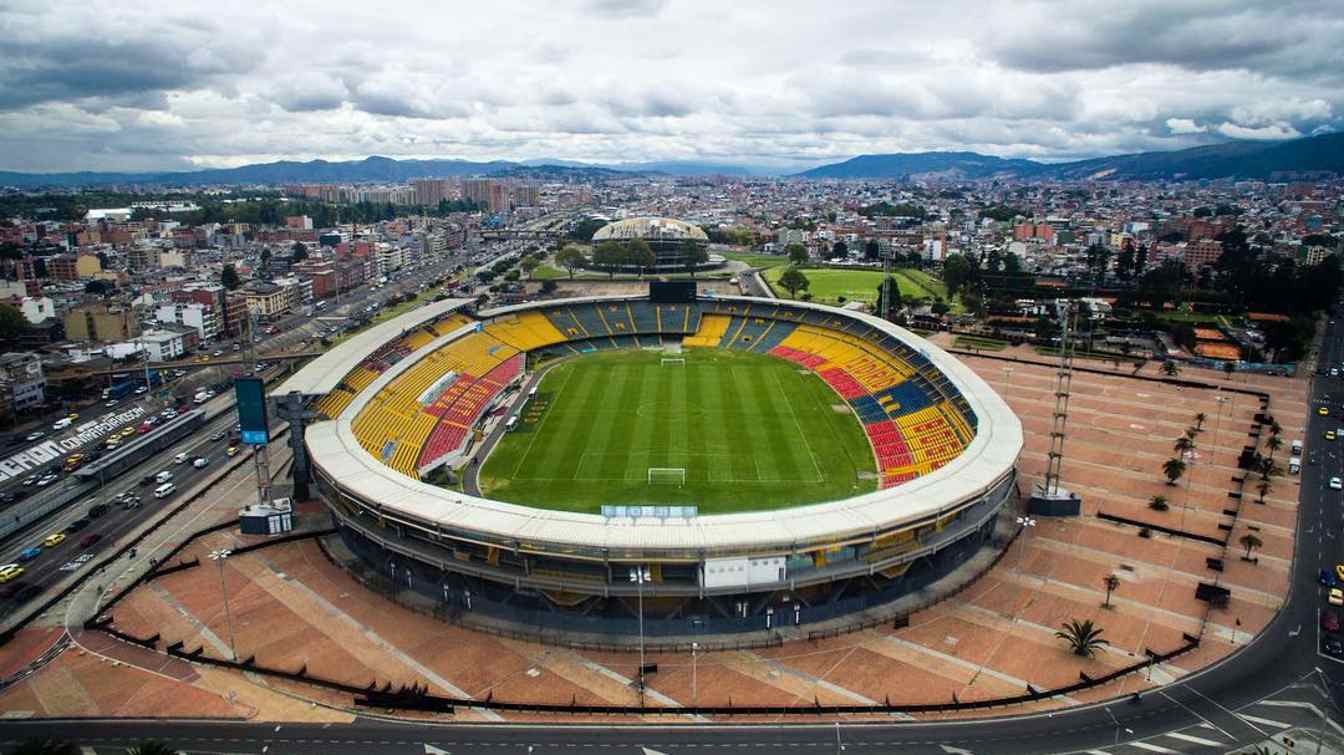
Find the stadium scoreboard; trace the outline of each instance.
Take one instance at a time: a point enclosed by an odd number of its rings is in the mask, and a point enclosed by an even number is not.
[[[696,283],[692,281],[650,281],[649,296],[650,301],[654,303],[692,303],[696,301]]]
[[[235,381],[235,392],[241,442],[248,445],[266,445],[269,441],[269,420],[263,381],[255,378],[246,378]]]

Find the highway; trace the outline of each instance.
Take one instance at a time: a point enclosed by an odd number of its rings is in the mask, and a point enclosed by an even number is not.
[[[570,752],[584,750],[641,755],[734,749],[931,753],[1084,753],[1118,755],[1149,753],[1222,753],[1287,731],[1300,741],[1314,731],[1344,738],[1344,661],[1321,652],[1327,637],[1319,628],[1326,595],[1317,573],[1344,562],[1344,512],[1340,491],[1329,490],[1329,477],[1344,476],[1344,452],[1322,439],[1324,431],[1344,425],[1344,379],[1325,376],[1314,380],[1308,431],[1304,440],[1308,457],[1315,451],[1318,463],[1303,465],[1296,548],[1288,596],[1280,613],[1259,636],[1231,656],[1162,688],[1144,694],[1139,702],[1128,698],[1056,712],[1014,716],[1011,709],[995,711],[999,718],[959,721],[741,725],[596,725],[584,721],[515,725],[411,723],[364,717],[344,726],[239,722],[84,720],[76,721],[7,721],[0,730],[0,745],[36,735],[65,737],[98,752],[118,752],[140,738],[158,738],[185,752],[358,754],[363,753]],[[1321,365],[1344,365],[1344,327],[1330,322],[1322,348]],[[1327,405],[1331,416],[1318,416],[1316,406]],[[1241,556],[1235,545],[1228,557]]]

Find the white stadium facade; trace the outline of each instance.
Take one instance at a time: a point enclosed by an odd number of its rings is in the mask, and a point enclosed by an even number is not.
[[[288,379],[274,394],[300,396],[318,417],[307,423],[305,439],[313,483],[367,585],[401,593],[441,615],[556,637],[634,635],[642,602],[643,632],[652,637],[720,635],[840,621],[861,613],[869,617],[952,574],[964,579],[972,557],[1003,546],[1000,536],[1018,501],[1016,463],[1024,443],[1021,423],[998,394],[959,360],[903,328],[862,313],[803,303],[751,298],[695,296],[669,303],[656,296],[563,299],[475,312],[469,300],[441,300],[370,328],[326,352]],[[614,348],[652,348],[683,344],[750,349],[795,361],[825,377],[854,408],[873,442],[879,489],[845,500],[757,512],[688,516],[680,510],[608,516],[536,508],[461,493],[420,481],[441,466],[463,464],[478,448],[481,427],[501,424],[526,401],[527,360]],[[649,576],[643,584],[630,581],[632,568]]]

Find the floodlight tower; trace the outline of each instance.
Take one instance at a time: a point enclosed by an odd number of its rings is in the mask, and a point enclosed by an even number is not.
[[[1041,515],[1076,515],[1080,513],[1081,498],[1059,485],[1064,451],[1075,347],[1074,338],[1079,310],[1079,302],[1072,300],[1061,299],[1056,301],[1056,313],[1061,325],[1059,348],[1059,363],[1056,371],[1055,392],[1055,404],[1052,417],[1047,467],[1044,481],[1038,486],[1029,502],[1029,511]]]

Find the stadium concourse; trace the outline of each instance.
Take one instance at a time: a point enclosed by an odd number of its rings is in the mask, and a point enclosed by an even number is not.
[[[326,420],[311,423],[306,438],[316,482],[345,546],[374,578],[389,579],[472,620],[531,630],[628,638],[638,633],[666,637],[761,632],[830,621],[874,610],[956,573],[966,582],[980,552],[1002,547],[1001,515],[1016,499],[1015,462],[1022,445],[1021,423],[983,381],[939,349],[882,320],[827,307],[735,297],[697,298],[694,285],[653,284],[649,296],[555,300],[476,313],[460,301],[443,301],[391,320],[330,351],[289,379],[277,392],[309,395]],[[485,430],[513,423],[532,397],[523,387],[532,369],[601,352],[650,350],[693,362],[697,348],[781,360],[820,378],[866,435],[873,455],[850,483],[860,494],[818,503],[799,496],[729,513],[669,507],[668,480],[647,470],[683,471],[676,479],[705,486],[716,480],[681,456],[667,456],[666,425],[642,431],[651,448],[634,475],[619,474],[619,498],[597,487],[587,513],[545,507],[545,501],[498,501],[431,484],[480,463]],[[754,448],[751,461],[764,468],[777,461]],[[727,415],[705,417],[711,435]],[[730,487],[751,481],[733,476],[717,484]],[[634,568],[647,576],[633,583],[625,577]],[[761,405],[762,416],[789,408]]]

